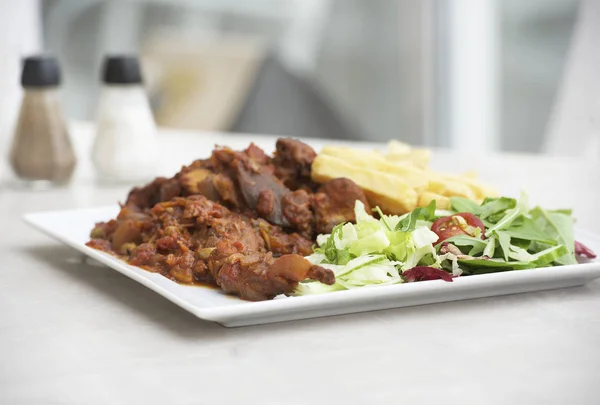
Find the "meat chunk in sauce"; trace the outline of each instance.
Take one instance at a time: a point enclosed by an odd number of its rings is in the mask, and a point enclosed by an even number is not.
[[[209,199],[221,203],[233,211],[243,213],[251,217],[258,217],[297,233],[310,240],[314,239],[318,233],[329,233],[334,226],[344,221],[354,221],[354,201],[360,200],[367,204],[365,196],[361,189],[348,179],[335,179],[318,188],[310,179],[310,168],[316,154],[311,147],[297,140],[286,138],[277,140],[275,157],[272,159],[253,143],[245,151],[237,152],[227,148],[216,148],[209,159],[195,161],[189,166],[184,168],[172,179],[159,178],[145,187],[134,189],[129,195],[126,206],[141,209],[153,207],[157,202],[167,201],[176,196],[203,195]],[[279,246],[277,237],[273,244]]]
[[[354,220],[354,207],[356,199],[362,201],[368,209],[368,202],[362,190],[349,179],[336,179],[319,186],[311,181],[311,166],[316,154],[311,147],[297,140],[287,138],[278,140],[274,158],[269,157],[263,150],[253,144],[243,151],[234,151],[228,148],[216,148],[208,159],[198,160],[185,167],[172,178],[158,178],[146,186],[132,189],[117,218],[97,225],[92,232],[89,246],[118,255],[134,265],[143,267],[185,284],[208,283],[248,300],[270,299],[278,295],[292,293],[298,282],[307,278],[331,284],[336,280],[331,271],[311,264],[301,256],[311,255],[315,237],[321,233],[330,233],[336,224]]]
[[[232,212],[225,207],[200,195],[184,198],[178,197],[167,202],[159,203],[142,215],[125,207],[113,225],[109,226],[99,225],[94,233],[103,237],[90,241],[88,245],[106,250],[125,258],[130,263],[162,274],[181,283],[207,282],[216,284],[224,291],[252,301],[271,299],[276,296],[293,292],[298,282],[309,278],[329,284],[333,283],[335,279],[331,271],[313,266],[301,256],[295,253],[296,246],[293,242],[294,249],[281,249],[275,253],[267,249],[267,240],[272,244],[269,234],[276,238],[285,233],[270,223],[266,233],[268,240],[257,221],[240,214]],[[310,241],[305,241],[298,246],[306,246]],[[126,251],[122,246],[130,246]],[[305,248],[302,254],[307,253]]]
[[[361,201],[365,206],[367,213],[371,211],[366,197],[362,189],[349,179],[340,178],[329,181],[320,187],[317,193],[313,196],[312,203],[312,207],[314,214],[316,231],[319,233],[330,233],[333,228],[337,225],[344,222],[355,222],[354,207],[357,200]]]
[[[275,174],[286,186],[292,190],[303,188],[310,190],[315,186],[311,179],[311,169],[312,163],[316,156],[315,151],[308,145],[300,141],[289,138],[280,138],[276,143],[276,151],[273,161],[275,168]]]
[[[234,163],[236,179],[247,206],[252,210],[256,210],[261,217],[266,219],[273,224],[285,226],[291,225],[283,215],[282,210],[282,200],[284,196],[290,192],[275,176],[262,168],[262,166],[254,164],[252,160],[249,159],[237,158]]]
[[[167,201],[177,196],[180,196],[182,192],[182,188],[180,183],[177,178],[168,179],[163,177],[159,177],[145,187],[137,187],[130,191],[127,200],[127,205],[130,207],[145,208],[152,208],[157,202]]]

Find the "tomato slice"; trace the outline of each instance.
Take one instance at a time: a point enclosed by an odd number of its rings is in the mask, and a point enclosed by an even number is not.
[[[480,235],[481,239],[485,239],[485,227],[481,220],[471,213],[460,213],[449,216],[440,218],[433,223],[431,230],[438,235],[438,243],[456,235],[467,235],[475,237],[477,233],[476,227],[480,229]]]

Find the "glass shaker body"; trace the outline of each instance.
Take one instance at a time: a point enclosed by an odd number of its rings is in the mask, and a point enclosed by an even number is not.
[[[25,88],[17,125],[14,133],[10,157],[10,163],[15,174],[22,180],[29,182],[48,182],[58,184],[68,183],[73,173],[76,165],[76,159],[69,135],[67,126],[60,105],[57,88]]]
[[[149,181],[155,177],[159,154],[157,147],[157,131],[153,116],[144,90],[141,85],[105,85],[102,91],[97,113],[97,130],[92,155],[92,160],[97,171],[100,182],[113,183],[133,183]]]
[[[106,55],[102,70],[102,79],[103,85],[97,113],[97,130],[92,155],[92,159],[101,182],[136,183],[153,179],[159,162],[156,126],[144,88],[142,74],[138,58],[134,55]]]

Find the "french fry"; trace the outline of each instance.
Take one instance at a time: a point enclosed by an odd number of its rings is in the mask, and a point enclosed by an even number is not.
[[[411,165],[417,168],[424,169],[428,168],[430,157],[430,151],[426,150],[415,150],[407,154],[388,154],[384,156],[386,160],[394,163],[398,163]]]
[[[388,141],[387,151],[385,158],[390,161],[398,163],[408,163],[420,168],[424,169],[428,166],[431,154],[430,150],[413,148],[409,145],[395,140]]]
[[[327,155],[337,157],[341,157],[345,159],[350,158],[357,160],[361,160],[366,158],[373,159],[384,159],[384,155],[380,152],[375,150],[363,150],[353,149],[348,147],[344,147],[324,146],[318,155]]]
[[[472,178],[468,178],[463,176],[443,175],[439,175],[440,181],[448,182],[451,188],[453,184],[463,184],[471,189],[474,195],[473,200],[476,201],[482,201],[486,197],[493,197],[498,195],[497,191],[493,188],[483,184],[477,180]]]
[[[354,165],[353,174],[366,168],[386,174],[391,174],[402,180],[402,182],[413,188],[419,193],[427,188],[428,180],[422,170],[411,165],[394,163],[384,160],[381,155],[378,156],[372,153],[354,150],[347,148],[337,148],[325,147],[319,156],[329,156],[337,158],[344,162]]]
[[[400,214],[411,211],[417,206],[418,194],[414,187],[410,185],[401,177],[396,175],[375,170],[365,166],[359,167],[341,158],[329,155],[319,154],[312,163],[312,177],[315,182],[325,182],[332,179],[343,177],[351,179],[360,187],[364,190],[370,203],[374,205],[379,205],[383,211],[393,214]]]
[[[473,189],[467,185],[461,182],[436,176],[431,178],[430,179],[429,184],[428,191],[448,197],[455,196],[463,197],[468,199],[475,200],[477,199],[477,196]]]
[[[476,171],[472,170],[470,171],[460,174],[461,177],[469,179],[477,180],[478,176],[478,174]]]
[[[417,195],[414,196],[414,202],[407,203],[407,198],[400,200],[388,196],[375,193],[368,190],[364,189],[365,194],[369,202],[372,207],[379,207],[385,214],[392,215],[401,215],[411,211],[417,208]]]
[[[312,177],[315,182],[324,182],[336,178],[345,177],[352,180],[363,189],[370,203],[381,208],[385,214],[403,214],[412,210],[418,206],[426,206],[434,199],[439,209],[449,209],[451,196],[460,196],[481,203],[485,197],[497,195],[497,191],[478,181],[476,172],[470,172],[458,175],[442,174],[429,170],[430,151],[426,149],[418,149],[397,141],[389,141],[386,153],[374,150],[361,150],[344,147],[326,146],[315,158],[312,168]]]
[[[387,145],[387,149],[389,154],[406,154],[410,153],[413,149],[410,145],[396,140],[390,140]]]
[[[419,195],[418,206],[421,207],[426,207],[432,200],[436,200],[436,209],[450,209],[450,201],[449,197],[434,193],[429,191],[426,191]]]

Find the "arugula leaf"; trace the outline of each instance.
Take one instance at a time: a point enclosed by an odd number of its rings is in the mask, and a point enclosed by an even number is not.
[[[541,230],[557,242],[565,247],[567,251],[563,257],[555,261],[561,264],[576,264],[577,262],[574,252],[575,241],[573,231],[573,221],[572,217],[561,212],[553,211],[547,211],[539,207],[536,207],[529,212],[535,222],[539,225]]]
[[[490,221],[497,222],[492,220],[497,218],[508,210],[513,209],[517,206],[517,202],[515,199],[506,197],[501,197],[497,198],[486,198],[482,204],[480,209],[479,214],[480,219],[486,219],[490,218]]]
[[[572,215],[572,209],[556,209],[554,210],[545,210],[548,212],[553,213],[557,213],[564,214],[570,216]]]
[[[503,217],[496,222],[493,226],[488,229],[488,232],[491,232],[499,230],[504,230],[509,228],[515,220],[516,220],[521,216],[527,214],[528,210],[528,197],[526,193],[522,193],[521,197],[515,207],[504,211]]]
[[[488,238],[487,244],[483,252],[483,255],[491,258],[494,256],[496,245],[496,238],[493,234],[492,236]]]
[[[345,250],[336,249],[336,264],[340,265],[344,265],[348,263],[353,258],[353,254],[352,256],[349,251]]]
[[[479,214],[480,206],[476,203],[471,200],[462,197],[458,197],[454,196],[455,197],[450,197],[450,204],[453,209],[458,212],[468,212],[477,215]]]
[[[512,246],[515,246],[519,247],[523,249],[530,250],[533,244],[534,247],[536,243],[537,242],[531,242],[530,240],[524,239],[515,238],[511,238],[510,242]],[[534,251],[538,251],[540,249],[533,249]]]
[[[380,218],[380,220],[384,225],[388,231],[392,231],[392,229],[389,224],[387,219],[388,219],[386,215],[385,216],[379,206],[377,206],[371,211],[377,212]]]
[[[471,274],[482,274],[496,272],[527,269],[536,267],[534,263],[524,262],[507,262],[501,259],[465,259],[463,260],[459,259],[458,262],[460,266]]]
[[[511,236],[506,232],[502,231],[496,231],[495,234],[497,236],[502,252],[505,261],[509,260],[508,256],[510,249]]]
[[[553,246],[557,244],[557,241],[548,236],[533,219],[523,216],[519,222],[521,223],[517,226],[514,226],[516,221],[514,222],[512,226],[505,230],[505,231],[510,237],[529,240],[530,241],[536,241],[544,243]]]
[[[560,246],[555,246],[540,252],[534,254],[534,262],[537,267],[544,267],[549,264],[556,262],[568,254],[568,249],[563,245],[558,245]]]
[[[566,247],[562,245],[558,245],[546,249],[535,254],[531,254],[524,250],[514,246],[511,246],[511,252],[508,256],[518,261],[532,263],[536,267],[543,267],[557,261],[567,253]]]
[[[508,255],[510,259],[517,261],[532,263],[535,259],[535,257],[526,250],[516,246],[512,245],[508,247],[510,250]]]
[[[326,258],[327,263],[334,264],[338,264],[338,250],[335,245],[335,238],[342,239],[342,226],[344,225],[343,223],[335,226],[324,244],[322,244],[318,251],[320,253],[324,254]]]
[[[396,226],[395,230],[404,232],[411,231],[415,230],[417,224],[417,220],[421,220],[430,221],[435,218],[436,200],[432,200],[427,207],[419,207],[414,210],[407,216],[400,220]]]
[[[436,262],[436,258],[433,253],[428,253],[421,258],[418,263],[421,266],[431,266],[435,264]]]

